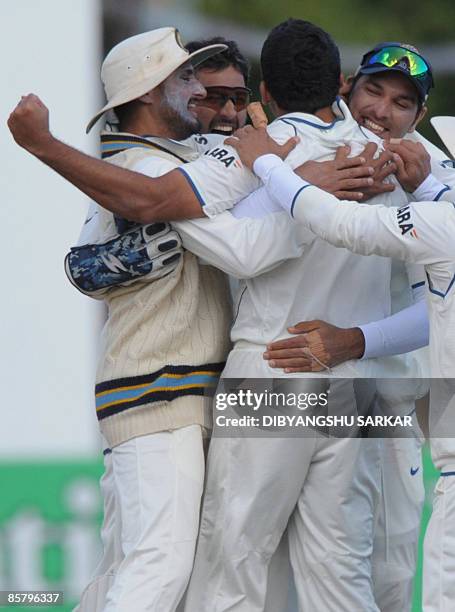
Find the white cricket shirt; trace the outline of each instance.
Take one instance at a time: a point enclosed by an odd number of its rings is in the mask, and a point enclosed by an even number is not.
[[[299,231],[298,240],[303,246],[303,256],[285,262],[271,270],[241,283],[239,298],[235,310],[237,314],[231,334],[233,341],[258,346],[258,359],[262,362],[262,352],[264,345],[278,338],[288,336],[287,327],[303,320],[321,319],[342,327],[350,327],[384,318],[391,313],[390,294],[391,260],[383,257],[364,257],[353,254],[346,249],[336,249],[308,231]],[[300,136],[300,142],[285,161],[293,168],[310,159],[321,160],[332,159],[339,145],[349,144],[355,155],[375,136],[363,132],[352,117],[346,105],[340,99],[333,107],[337,118],[329,125],[311,114],[291,113],[274,121],[268,128],[270,134],[280,143],[295,135]],[[218,147],[181,169],[197,192],[204,209],[209,208],[211,213],[230,206],[260,184],[258,179],[249,171],[236,163],[238,159],[234,150],[226,146],[221,152]],[[398,186],[395,191],[370,200],[372,204],[380,202],[387,206],[405,204],[408,198]],[[264,240],[272,249],[276,239],[275,234],[261,236],[260,249],[264,249]],[[244,245],[254,254],[255,244]]]

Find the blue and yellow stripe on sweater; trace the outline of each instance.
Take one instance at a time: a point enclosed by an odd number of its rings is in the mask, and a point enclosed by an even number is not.
[[[159,401],[171,401],[179,397],[191,395],[196,396],[205,396],[212,394],[218,382],[219,376],[225,364],[221,363],[193,366],[166,366],[154,373],[140,376],[117,379],[100,383],[95,386],[96,408],[98,420],[120,413],[130,408]]]

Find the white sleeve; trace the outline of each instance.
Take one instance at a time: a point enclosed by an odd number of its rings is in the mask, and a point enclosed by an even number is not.
[[[202,219],[174,222],[172,224],[181,236],[184,247],[208,263],[237,278],[249,278],[270,270],[287,259],[299,257],[303,251],[299,234],[287,215],[282,212],[259,219],[236,219],[228,212],[223,212],[211,219]],[[151,160],[144,160],[135,166],[134,170],[152,176],[164,173],[176,166],[170,162],[155,158]]]
[[[282,208],[279,203],[274,200],[264,186],[262,186],[235,205],[231,212],[234,217],[239,218],[249,217],[252,218],[260,218],[272,212],[282,212]]]
[[[194,161],[179,167],[180,172],[184,175],[195,194],[206,216],[213,217],[222,212],[230,209],[236,204],[245,198],[252,192],[260,187],[261,183],[255,175],[243,165],[236,150],[221,142]],[[290,137],[295,135],[295,127],[277,119],[267,127],[270,136],[280,144],[286,142]],[[310,157],[311,149],[311,143],[306,144],[305,149],[294,149],[288,157],[287,162],[292,166],[294,161],[295,165],[300,165]]]
[[[378,205],[360,204],[346,201],[341,202],[334,196],[302,180],[284,163],[276,156],[266,155],[255,160],[254,168],[270,192],[293,217],[323,239],[335,246],[347,248],[356,253],[364,255],[374,254],[422,264],[436,263],[449,260],[448,252],[453,250],[453,204],[446,202],[425,202],[405,205],[399,208],[388,208]]]
[[[333,196],[312,186],[298,193],[294,209],[294,217],[305,224],[315,233],[335,246],[345,247],[358,254],[367,255],[373,254],[405,260],[425,265],[449,259],[448,251],[452,242],[450,231],[453,220],[453,205],[445,202],[438,203],[426,202],[406,205],[400,208],[387,208],[383,206],[372,206],[348,202],[340,202]]]
[[[230,209],[238,202],[260,186],[260,181],[241,162],[236,151],[231,147],[223,144],[212,149],[194,161],[179,167],[179,170],[187,180],[199,201],[206,216],[213,217],[222,212]]]
[[[427,305],[426,300],[422,299],[416,303],[384,319],[359,326],[365,338],[365,351],[362,359],[381,357],[409,352],[427,345],[429,341],[429,327]]]
[[[451,166],[446,165],[446,162],[442,162],[432,169],[432,173],[435,177],[445,188],[433,199],[440,200],[452,201],[454,199],[455,183],[455,169]]]
[[[426,178],[412,194],[412,199],[415,201],[434,201],[445,200],[452,195],[452,200],[455,195],[448,184],[444,184],[440,180],[436,178],[434,174],[430,173]],[[451,170],[452,173],[455,177],[455,171]]]
[[[237,278],[250,278],[271,270],[288,259],[300,257],[303,252],[303,245],[298,233],[286,213],[280,212],[255,219],[248,218],[236,219],[229,211],[218,215],[212,219],[199,219],[172,223],[179,233],[185,247],[208,263]]]

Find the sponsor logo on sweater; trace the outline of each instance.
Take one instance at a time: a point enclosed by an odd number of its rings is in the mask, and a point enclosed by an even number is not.
[[[411,220],[411,209],[409,205],[407,205],[402,207],[397,210],[397,218],[399,227],[403,236],[408,233],[415,238],[418,238],[417,233]]]

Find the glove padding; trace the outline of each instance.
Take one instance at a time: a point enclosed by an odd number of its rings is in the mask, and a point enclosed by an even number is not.
[[[180,236],[168,223],[162,222],[138,226],[114,237],[105,243],[80,245],[71,248],[65,259],[65,271],[71,283],[83,293],[91,297],[101,299],[112,287],[127,286],[135,282],[139,279],[143,281],[155,280],[163,277],[172,272],[177,266],[182,256],[183,252]]]

